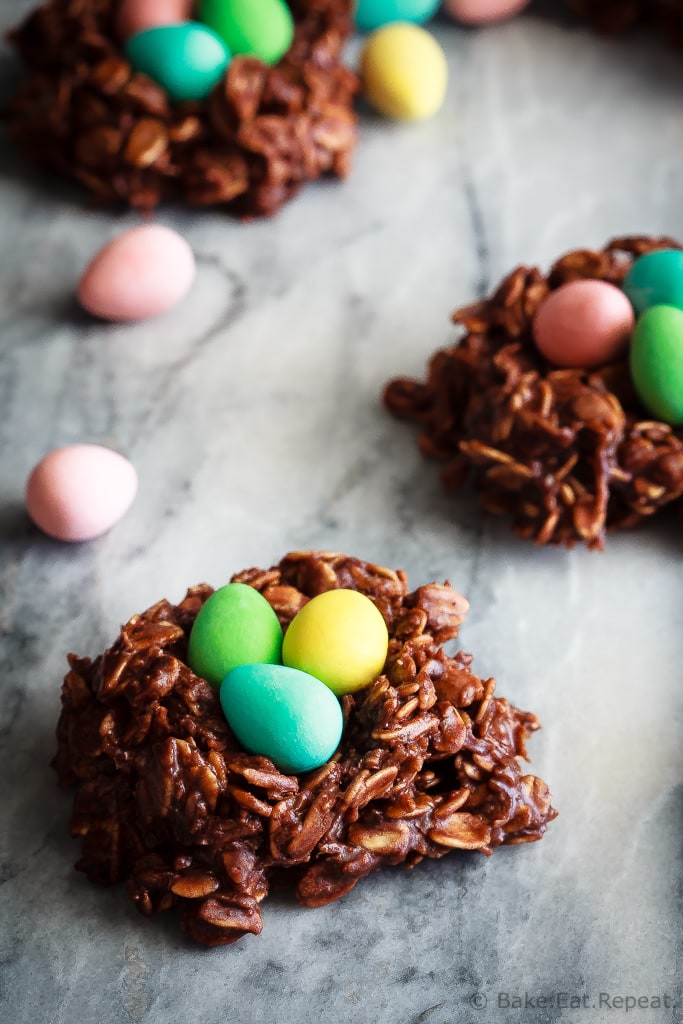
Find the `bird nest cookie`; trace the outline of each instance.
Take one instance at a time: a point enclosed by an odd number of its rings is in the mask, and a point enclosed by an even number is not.
[[[384,397],[390,412],[420,424],[419,446],[425,456],[447,462],[441,476],[449,490],[469,482],[479,491],[481,506],[486,512],[511,517],[516,534],[539,542],[572,545],[580,541],[592,548],[602,548],[608,528],[634,528],[683,495],[683,430],[655,420],[641,405],[631,380],[627,354],[596,370],[554,369],[536,348],[532,336],[533,317],[550,292],[571,281],[593,279],[620,285],[637,257],[659,249],[680,248],[673,240],[633,237],[613,240],[603,251],[581,250],[569,253],[555,263],[548,275],[521,265],[506,277],[492,297],[456,311],[452,320],[465,332],[460,342],[433,355],[425,381],[397,377],[388,384]]]
[[[588,20],[601,32],[612,33],[643,23],[662,29],[670,38],[678,42],[683,42],[683,0],[569,0],[570,6],[580,15]]]
[[[471,671],[471,655],[446,655],[442,646],[457,635],[469,604],[447,584],[430,584],[409,592],[405,574],[334,553],[291,553],[271,570],[250,569],[233,578],[258,590],[275,611],[284,629],[314,596],[343,587],[368,596],[386,621],[390,641],[384,671],[368,688],[342,698],[344,724],[341,744],[328,762],[308,774],[282,774],[270,760],[241,749],[225,720],[216,691],[187,667],[188,635],[213,589],[204,585],[192,588],[177,607],[163,601],[129,621],[111,648],[93,660],[72,656],[63,688],[55,764],[61,785],[77,787],[70,830],[84,842],[77,868],[100,883],[124,882],[130,897],[144,914],[180,907],[183,932],[204,945],[223,945],[262,929],[260,905],[273,882],[291,884],[304,907],[320,907],[348,893],[360,879],[385,865],[415,865],[424,858],[438,858],[457,850],[478,850],[487,855],[502,844],[520,844],[540,839],[555,814],[545,782],[521,769],[528,736],[540,726],[537,718],[495,695],[494,680],[482,680]]]
[[[352,26],[351,0],[288,0],[296,26],[293,44],[279,63],[271,67],[252,57],[233,57],[224,76],[205,101],[173,103],[162,87],[133,69],[123,53],[114,29],[118,0],[52,0],[34,12],[8,36],[27,66],[28,77],[9,107],[9,132],[27,158],[82,183],[99,203],[118,203],[149,211],[167,197],[177,197],[194,206],[219,206],[243,218],[272,214],[306,182],[327,175],[347,175],[356,141],[356,119],[351,105],[358,86],[357,79],[341,62],[341,51]]]

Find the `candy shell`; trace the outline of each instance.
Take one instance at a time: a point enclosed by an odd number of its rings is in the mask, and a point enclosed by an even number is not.
[[[224,40],[232,54],[250,54],[270,65],[277,63],[291,46],[294,35],[294,23],[289,6],[282,0],[202,0],[200,7],[200,19],[210,27]]]
[[[623,282],[623,289],[638,314],[655,305],[669,305],[683,309],[683,250],[660,250],[642,256],[634,262]]]
[[[375,109],[386,116],[397,119],[416,120],[427,118],[435,114],[444,103],[448,78],[448,69],[445,54],[437,42],[428,32],[416,25],[405,23],[393,23],[375,32],[368,40],[361,54],[361,73],[368,100]]]
[[[233,583],[220,588],[208,599],[199,612],[191,632],[188,647],[188,663],[195,673],[217,688],[232,669],[253,662],[276,664],[281,660],[282,632],[277,616],[269,603],[256,589],[241,583]]]
[[[464,24],[471,25],[484,25],[509,19],[519,13],[530,4],[530,0],[444,0],[443,7],[444,11],[452,17]]]
[[[440,0],[358,0],[355,16],[356,25],[360,31],[369,32],[395,21],[423,23],[430,19],[438,9]]]
[[[209,28],[196,22],[185,23],[157,26],[138,33],[128,39],[124,47],[126,55],[135,69],[145,74],[164,88],[173,101],[204,100],[223,77],[231,55],[223,40]]]
[[[102,248],[86,267],[78,286],[78,298],[82,306],[91,313],[106,320],[117,321],[139,320],[160,314],[172,308],[188,293],[194,280],[195,264],[193,253],[187,242],[172,229],[159,225],[146,225],[126,231]]]
[[[338,695],[354,692],[371,684],[383,670],[388,650],[388,631],[382,615],[370,599],[354,590],[335,589],[316,596],[299,611],[288,627],[283,644],[282,659],[285,665],[299,669],[320,679]]]
[[[132,464],[123,456],[108,448],[92,444],[76,444],[54,450],[42,459],[33,470],[28,480],[26,490],[26,505],[30,517],[41,530],[55,539],[72,542],[87,541],[104,534],[119,521],[132,504],[137,490],[137,474]]]
[[[227,675],[220,688],[220,701],[228,723],[240,743],[250,752],[270,758],[281,771],[288,773],[306,772],[325,764],[335,752],[342,734],[343,718],[340,705],[333,692],[317,679],[303,672],[277,665],[251,664],[236,668]]]
[[[146,29],[190,20],[192,16],[193,0],[121,0],[116,18],[116,31],[119,38],[125,41],[132,36]]]
[[[643,404],[656,418],[672,425],[683,425],[683,310],[669,305],[657,305],[649,308],[641,315],[634,331],[630,354],[631,375],[637,392]]]
[[[596,280],[580,280],[567,283],[552,291],[539,307],[533,321],[533,334],[537,347],[548,360],[558,366],[568,368],[592,368],[612,361],[618,357],[627,346],[635,323],[631,304],[621,290],[608,282]]]

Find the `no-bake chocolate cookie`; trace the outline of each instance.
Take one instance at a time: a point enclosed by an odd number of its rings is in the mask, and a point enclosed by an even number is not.
[[[392,413],[420,423],[419,447],[426,456],[447,462],[441,476],[449,489],[469,482],[479,491],[482,508],[489,513],[511,517],[516,534],[537,542],[571,545],[582,541],[592,548],[602,548],[607,528],[634,528],[683,495],[683,430],[655,420],[641,405],[630,378],[627,354],[606,366],[592,370],[552,368],[532,342],[532,320],[549,292],[572,280],[597,279],[620,285],[635,258],[653,250],[680,247],[673,240],[636,237],[613,240],[603,251],[579,250],[561,257],[548,274],[521,266],[508,275],[490,298],[457,311],[452,318],[465,332],[459,343],[434,353],[424,382],[400,377],[390,382],[383,397]]]
[[[643,23],[662,29],[671,40],[677,42],[683,41],[683,0],[568,0],[571,7],[601,32],[612,33]]]
[[[414,866],[425,857],[438,858],[457,849],[491,853],[496,846],[537,841],[556,814],[545,782],[521,769],[528,736],[540,726],[537,718],[495,695],[495,681],[479,679],[471,670],[471,655],[446,655],[442,646],[457,635],[469,603],[448,585],[429,584],[409,593],[406,575],[335,553],[291,553],[271,570],[251,569],[233,578],[262,592],[285,628],[311,597],[342,586],[369,596],[381,613],[390,632],[386,669],[369,688],[342,698],[344,726],[341,744],[331,761],[302,776],[281,774],[268,759],[243,751],[227,726],[215,691],[186,664],[188,636],[198,613],[213,591],[207,586],[193,587],[178,607],[163,601],[128,623],[110,649],[94,660],[72,656],[63,688],[55,764],[61,785],[77,787],[70,830],[84,842],[77,867],[98,883],[122,882],[144,915],[179,906],[185,934],[205,945],[224,945],[262,929],[260,905],[273,883],[291,885],[303,906],[318,907],[347,894],[360,879],[386,864]]]
[[[358,86],[356,77],[341,63],[341,51],[351,28],[352,0],[288,0],[295,22],[295,41],[280,63],[271,67],[251,57],[234,57],[225,76],[206,101],[173,103],[159,85],[133,69],[123,53],[114,28],[118,0],[52,0],[32,13],[8,38],[22,56],[29,76],[10,106],[8,130],[26,156],[50,169],[79,180],[99,203],[124,203],[148,211],[166,197],[178,197],[195,206],[218,205],[242,217],[272,214],[305,183],[326,174],[346,176],[356,141],[356,119],[351,105]]]

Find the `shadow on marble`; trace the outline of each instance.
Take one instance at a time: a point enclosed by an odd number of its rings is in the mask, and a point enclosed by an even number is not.
[[[25,507],[21,501],[10,501],[0,505],[0,539],[20,546],[13,550],[21,552],[21,548],[27,548],[34,545],[42,535],[32,526],[28,518]]]

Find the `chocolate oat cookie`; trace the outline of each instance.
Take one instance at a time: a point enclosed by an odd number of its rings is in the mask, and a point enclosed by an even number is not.
[[[8,36],[26,63],[28,78],[9,107],[9,133],[28,158],[81,182],[98,202],[127,204],[142,210],[152,209],[165,197],[178,197],[195,206],[218,205],[241,217],[271,215],[305,183],[326,174],[347,175],[356,141],[356,120],[351,104],[358,87],[357,79],[341,62],[342,47],[351,30],[352,0],[288,0],[296,23],[294,42],[281,62],[271,68],[252,57],[234,57],[224,78],[204,102],[171,103],[165,91],[143,74],[135,73],[124,56],[114,30],[117,0],[49,0]]]
[[[683,0],[568,0],[571,7],[583,17],[587,18],[598,31],[612,33],[644,23],[662,29],[672,41],[683,42]]]
[[[659,249],[680,247],[673,240],[636,237],[613,240],[603,251],[579,250],[562,257],[547,274],[521,266],[506,277],[492,297],[457,311],[452,318],[465,332],[461,342],[432,356],[425,382],[399,377],[388,384],[383,399],[395,415],[416,421],[422,427],[418,443],[424,455],[447,462],[441,475],[447,488],[456,488],[469,481],[479,492],[484,511],[512,517],[515,533],[538,542],[571,545],[582,541],[592,548],[602,548],[607,528],[633,528],[683,495],[683,429],[652,420],[639,402],[630,379],[627,355],[597,370],[555,369],[543,358],[532,341],[531,326],[535,312],[549,292],[570,281],[590,278],[620,284],[636,256]]]
[[[384,865],[413,865],[458,849],[491,853],[496,846],[537,841],[556,815],[545,782],[521,769],[528,736],[540,726],[537,718],[495,695],[495,681],[479,679],[471,670],[469,654],[446,655],[442,646],[457,635],[469,604],[448,585],[429,584],[409,593],[405,574],[337,554],[302,552],[289,554],[272,570],[249,569],[233,578],[260,590],[285,626],[313,596],[341,587],[367,594],[384,616],[390,636],[385,672],[370,687],[342,699],[345,724],[340,748],[328,763],[308,775],[282,775],[268,759],[241,750],[223,717],[216,692],[187,667],[187,638],[197,614],[213,591],[207,585],[192,588],[178,607],[162,601],[127,624],[112,647],[94,660],[70,656],[71,670],[64,681],[55,764],[61,785],[77,787],[70,830],[84,841],[78,868],[99,883],[122,882],[144,915],[179,906],[185,933],[202,944],[221,945],[262,930],[260,905],[273,881],[292,885],[303,906],[318,907],[347,894],[359,880]]]

